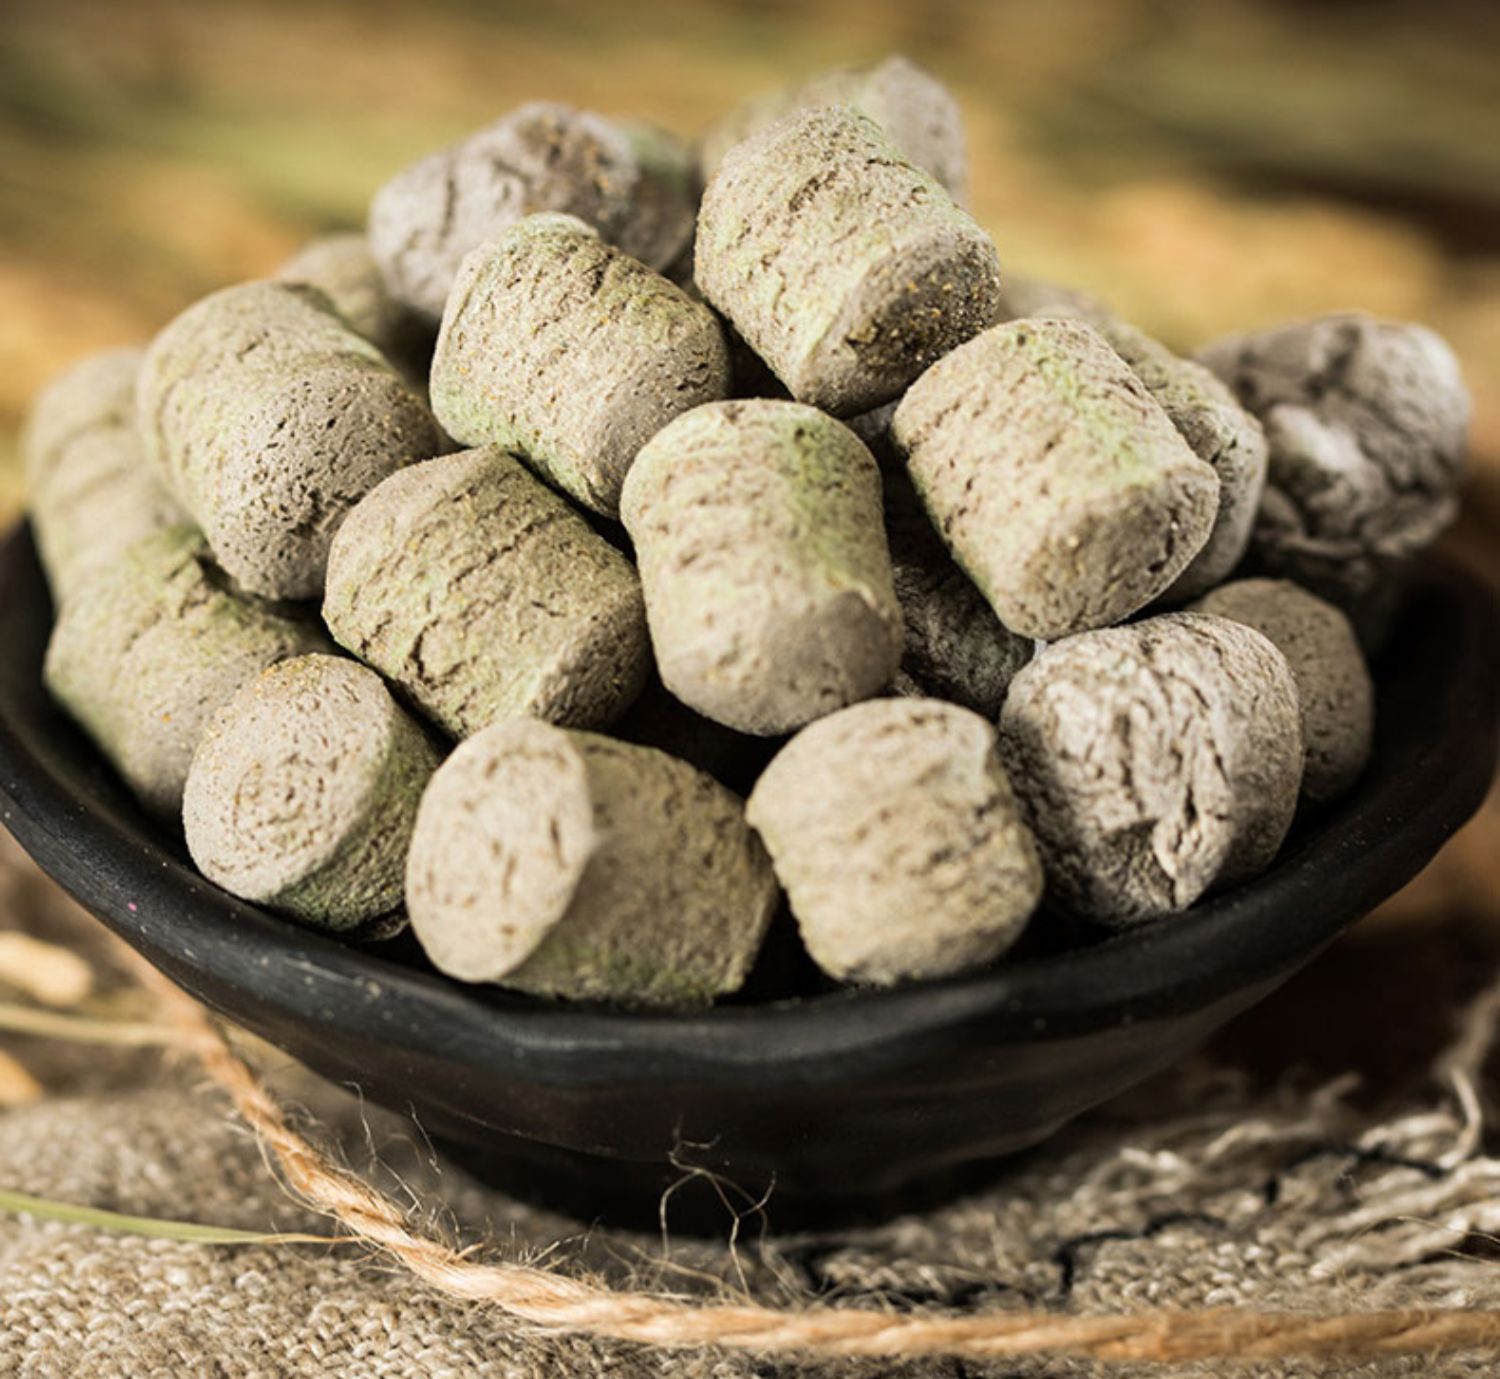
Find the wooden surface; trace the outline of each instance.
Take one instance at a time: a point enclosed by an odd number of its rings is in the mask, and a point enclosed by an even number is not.
[[[528,98],[553,97],[615,113],[648,115],[689,134],[734,100],[806,71],[902,49],[940,73],[961,96],[970,132],[974,210],[999,242],[1003,264],[1089,286],[1163,338],[1185,348],[1229,329],[1351,305],[1431,323],[1456,345],[1475,395],[1474,480],[1467,517],[1449,545],[1500,580],[1500,210],[1500,6],[1196,3],[1185,0],[973,0],[803,0],[778,4],[564,0],[501,5],[336,0],[5,0],[0,7],[0,518],[20,503],[13,431],[30,394],[56,368],[90,349],[145,337],[198,294],[271,269],[313,231],[360,224],[370,192],[402,163]],[[1457,933],[1477,971],[1500,929],[1500,805],[1494,805],[1385,916],[1387,922]],[[1361,929],[1365,954],[1388,942],[1380,919]]]

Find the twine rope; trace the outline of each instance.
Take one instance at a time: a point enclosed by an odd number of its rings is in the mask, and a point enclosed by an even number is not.
[[[1069,1316],[1038,1311],[967,1316],[911,1316],[863,1308],[778,1309],[749,1304],[697,1303],[650,1293],[620,1291],[529,1265],[481,1262],[411,1227],[407,1214],[395,1201],[334,1161],[293,1128],[280,1104],[231,1045],[204,1007],[133,953],[133,962],[203,1066],[275,1159],[287,1183],[302,1199],[451,1299],[496,1306],[530,1328],[677,1349],[705,1348],[811,1357],[1085,1358],[1100,1361],[1166,1362],[1327,1357],[1361,1358],[1474,1350],[1500,1352],[1500,1310],[1390,1309],[1326,1315],[1232,1309],[1158,1310],[1107,1316]]]

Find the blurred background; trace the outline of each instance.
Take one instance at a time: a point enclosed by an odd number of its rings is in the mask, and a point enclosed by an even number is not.
[[[1145,0],[784,0],[536,1],[488,6],[451,0],[404,6],[384,0],[0,0],[0,517],[8,521],[21,503],[14,433],[29,396],[58,366],[97,347],[143,339],[199,294],[270,271],[313,232],[360,225],[370,193],[404,163],[529,98],[551,97],[615,114],[644,114],[689,135],[739,98],[818,69],[904,51],[953,86],[968,118],[973,208],[1011,267],[1088,287],[1167,342],[1186,349],[1230,329],[1349,306],[1430,323],[1461,355],[1476,402],[1470,506],[1449,548],[1500,581],[1500,4]],[[1415,960],[1452,964],[1482,981],[1500,955],[1500,805],[1495,803],[1418,883],[1347,944],[1336,992],[1358,1001],[1383,954],[1413,962],[1412,925],[1455,941],[1420,945]]]

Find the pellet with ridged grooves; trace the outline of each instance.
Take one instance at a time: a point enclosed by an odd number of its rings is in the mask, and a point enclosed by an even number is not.
[[[724,397],[729,389],[729,358],[722,331],[712,312],[664,278],[610,245],[575,217],[547,214],[521,220],[466,258],[447,305],[432,366],[431,391],[434,411],[449,434],[466,445],[494,444],[516,452],[544,477],[585,505],[608,516],[617,514],[621,484],[639,448],[672,418],[697,405]]]
[[[466,736],[503,717],[529,715],[574,727],[603,727],[626,708],[643,684],[651,662],[640,583],[630,563],[593,530],[572,507],[504,451],[484,447],[414,465],[386,479],[352,511],[332,547],[323,616],[338,643],[391,680],[433,720],[454,736]]]
[[[847,417],[891,400],[934,361],[996,320],[1000,276],[993,243],[931,175],[914,167],[873,120],[849,106],[832,106],[790,116],[731,149],[702,197],[695,248],[696,283],[797,399]]]

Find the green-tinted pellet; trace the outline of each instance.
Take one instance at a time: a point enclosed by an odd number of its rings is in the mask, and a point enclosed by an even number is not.
[[[640,583],[631,564],[513,457],[497,449],[475,449],[414,465],[386,479],[356,506],[334,539],[323,615],[337,642],[387,677],[449,734],[464,737],[501,718],[528,715],[571,726],[594,727],[610,723],[634,699],[649,669],[650,656]]]
[[[174,527],[137,542],[115,561],[88,574],[61,609],[48,649],[44,676],[51,691],[83,726],[148,809],[174,817],[179,810],[191,759],[210,716],[249,680],[277,661],[329,648],[320,625],[310,618],[292,615],[236,593],[213,566],[201,536],[189,527]]]
[[[925,506],[955,557],[983,592],[1006,627],[1021,635],[1048,640],[1119,621],[1149,603],[1171,585],[1208,539],[1217,509],[1219,484],[1211,467],[1195,456],[1161,407],[1099,333],[1079,321],[1028,319],[993,328],[939,361],[907,392],[895,414],[894,433]]]
[[[244,590],[271,598],[306,599],[322,592],[329,543],[348,510],[382,478],[414,460],[438,454],[445,446],[429,412],[380,353],[341,318],[323,293],[304,284],[261,281],[224,289],[188,308],[155,337],[140,372],[138,401],[144,440],[176,496],[204,532],[216,560]]]
[[[424,731],[394,700],[378,676],[350,659],[313,654],[278,664],[247,684],[215,714],[195,754],[185,790],[183,820],[190,853],[204,875],[238,897],[279,910],[317,927],[350,929],[396,908],[402,900],[407,849],[420,796],[440,757]]]
[[[702,772],[661,752],[525,718],[492,726],[463,743],[436,774],[422,802],[410,854],[407,895],[413,930],[437,968],[462,980],[494,982],[538,994],[635,1006],[694,1007],[739,988],[756,956],[779,894],[769,861],[745,823],[740,801]]]
[[[136,424],[135,386],[143,351],[131,347],[88,356],[52,380],[33,402],[20,440],[30,511],[41,559],[55,602],[61,603],[90,572],[112,564],[139,539],[187,520],[145,455]]]
[[[902,628],[882,522],[879,471],[867,449],[846,426],[808,406],[770,399],[708,404],[674,421],[645,446],[626,480],[621,512],[639,559],[653,646],[663,681],[676,696],[710,718],[747,733],[775,735],[881,691],[890,681],[901,655]]]
[[[711,311],[658,274],[606,243],[584,223],[567,216],[538,214],[513,225],[466,258],[448,304],[435,353],[431,382],[434,411],[449,434],[466,445],[497,445],[520,454],[532,467],[581,503],[608,516],[617,514],[622,481],[639,448],[675,416],[701,403],[724,397],[729,387],[729,360],[722,332]]]

